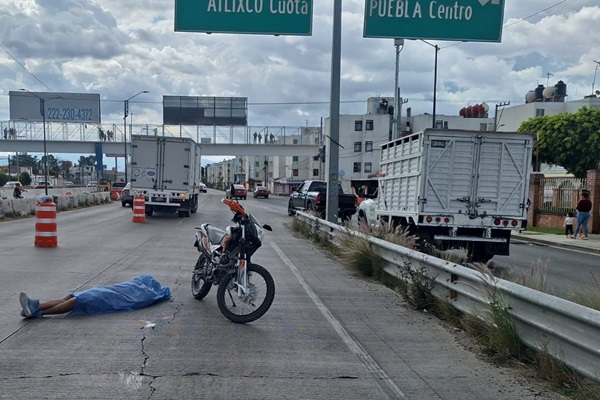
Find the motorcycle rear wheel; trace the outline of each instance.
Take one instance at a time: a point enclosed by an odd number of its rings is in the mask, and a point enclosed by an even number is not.
[[[222,314],[227,318],[233,322],[242,324],[251,322],[256,320],[263,316],[268,310],[272,304],[275,294],[275,287],[273,279],[270,273],[263,267],[257,264],[250,264],[247,268],[247,274],[249,293],[242,295],[238,295],[237,288],[237,272],[231,273],[222,280],[219,286],[217,294],[217,303]]]
[[[207,282],[205,278],[208,271],[206,271],[208,261],[207,257],[202,253],[198,259],[198,260],[194,269],[192,277],[191,284],[192,293],[195,298],[199,300],[203,299],[210,291],[212,286],[212,282]]]

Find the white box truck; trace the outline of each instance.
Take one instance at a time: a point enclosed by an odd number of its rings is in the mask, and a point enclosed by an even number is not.
[[[201,150],[199,145],[189,138],[183,138],[139,135],[132,135],[131,142],[131,190],[133,194],[143,194],[145,198],[145,211],[147,216],[152,216],[154,212],[177,212],[180,217],[189,217],[191,213],[197,213],[201,170],[200,164]]]
[[[371,218],[374,203],[375,214],[384,222],[405,228],[412,234],[440,249],[464,248],[471,262],[486,262],[495,255],[508,255],[511,231],[526,229],[533,137],[530,133],[427,129],[381,145],[380,174],[377,199],[364,201],[358,215],[366,218],[371,207]]]

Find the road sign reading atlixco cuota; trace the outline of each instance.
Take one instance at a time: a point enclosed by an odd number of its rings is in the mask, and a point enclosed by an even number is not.
[[[312,22],[313,4],[312,0],[175,0],[175,31],[217,33],[238,33],[284,35],[299,35],[310,36],[312,32]]]
[[[364,37],[449,40],[464,41],[497,42],[501,41],[504,7],[504,0],[365,0]]]

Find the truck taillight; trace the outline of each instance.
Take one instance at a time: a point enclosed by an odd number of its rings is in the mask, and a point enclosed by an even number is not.
[[[321,204],[321,203],[323,200],[323,198],[321,194],[319,194],[318,196],[317,194],[316,201],[317,204]]]
[[[518,226],[519,222],[518,220],[510,220],[503,220],[499,218],[495,218],[497,219],[494,219],[494,225],[499,226],[499,225],[508,226],[510,222],[510,224],[513,228],[514,227]]]

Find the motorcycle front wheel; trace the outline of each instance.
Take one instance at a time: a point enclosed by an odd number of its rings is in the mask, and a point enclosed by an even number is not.
[[[208,258],[203,254],[201,254],[197,262],[193,272],[191,284],[192,293],[195,298],[199,300],[203,299],[208,294],[212,287],[212,283],[206,281],[206,276],[208,273]]]
[[[275,293],[275,287],[273,279],[270,273],[262,266],[255,264],[250,264],[247,268],[247,293],[238,293],[237,277],[237,272],[231,273],[222,280],[219,286],[217,294],[217,302],[220,310],[224,316],[233,322],[238,323],[248,323],[256,320],[263,316],[269,309],[273,301]]]

